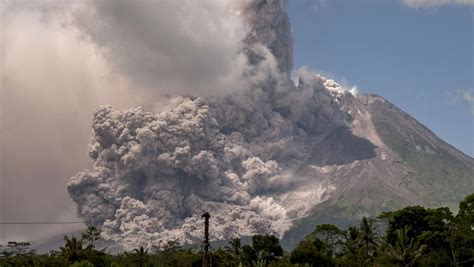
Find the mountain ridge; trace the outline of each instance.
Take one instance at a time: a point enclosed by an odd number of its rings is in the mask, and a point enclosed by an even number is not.
[[[295,246],[298,241],[313,230],[315,225],[323,223],[332,223],[342,227],[352,224],[357,224],[359,219],[364,216],[373,216],[381,212],[412,205],[425,205],[429,207],[447,206],[454,211],[457,209],[456,203],[474,190],[474,159],[450,145],[413,117],[379,95],[371,94],[362,94],[355,97],[345,94],[343,109],[351,116],[352,120],[348,128],[354,135],[371,143],[365,145],[365,149],[373,149],[374,157],[367,157],[337,165],[329,165],[335,170],[327,174],[327,178],[335,187],[328,197],[316,206],[304,217],[295,221],[293,227],[284,235],[283,244],[288,248]],[[320,155],[327,153],[334,153],[334,147],[348,143],[344,136],[338,136],[342,138],[326,139],[314,151]],[[314,162],[308,162],[299,169],[309,176]],[[323,149],[326,147],[333,148],[333,150]]]

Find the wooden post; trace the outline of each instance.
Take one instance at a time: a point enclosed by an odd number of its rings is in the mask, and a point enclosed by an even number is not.
[[[209,222],[210,214],[207,212],[206,212],[200,217],[205,219],[204,226],[204,234],[203,247],[204,251],[203,256],[203,267],[210,267],[209,248]]]

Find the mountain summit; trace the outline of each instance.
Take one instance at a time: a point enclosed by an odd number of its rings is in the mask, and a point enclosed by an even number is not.
[[[285,235],[285,244],[291,247],[313,230],[315,225],[325,223],[334,223],[343,227],[349,224],[355,224],[364,216],[373,216],[383,211],[393,210],[410,205],[424,205],[432,207],[447,206],[453,210],[457,209],[456,203],[474,190],[474,160],[445,142],[421,123],[382,97],[375,95],[365,94],[354,96],[345,94],[343,108],[352,118],[350,125],[337,128],[326,136],[321,142],[314,146],[312,155],[298,170],[303,175],[317,177],[334,188],[324,196],[324,201],[312,208],[303,219],[298,220]]]

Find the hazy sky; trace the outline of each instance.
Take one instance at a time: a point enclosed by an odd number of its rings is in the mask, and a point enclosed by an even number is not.
[[[474,1],[428,1],[406,0],[407,6],[395,0],[363,0],[359,1],[337,0],[299,0],[289,2],[289,12],[293,28],[295,67],[306,65],[315,70],[325,73],[339,80],[344,80],[351,85],[356,85],[362,93],[376,93],[386,98],[413,116],[427,126],[446,141],[473,157],[474,153],[474,80],[473,63],[474,59],[473,44],[473,8],[464,4],[474,3]],[[440,4],[458,2],[460,5]]]
[[[141,105],[150,110],[158,110],[168,103],[157,98],[156,93],[169,93],[168,86],[185,90],[194,84],[194,75],[214,77],[221,73],[228,79],[208,84],[206,79],[197,88],[202,89],[209,85],[213,94],[220,85],[233,80],[235,69],[228,68],[228,63],[235,60],[233,41],[236,35],[220,36],[212,30],[235,29],[239,27],[232,22],[223,23],[222,17],[216,16],[222,7],[211,4],[209,9],[186,0],[187,7],[166,9],[124,8],[116,14],[129,18],[122,27],[130,30],[136,27],[135,36],[123,36],[120,27],[110,37],[99,28],[94,28],[96,16],[104,15],[113,21],[105,4],[98,6],[99,13],[83,13],[77,22],[97,45],[110,48],[102,54],[82,37],[78,31],[62,24],[67,1],[0,0],[0,78],[0,221],[60,221],[77,220],[74,206],[65,189],[68,179],[91,164],[87,154],[92,114],[99,105],[110,104],[119,109]],[[289,0],[289,11],[295,41],[294,52],[295,69],[303,65],[350,85],[356,85],[362,93],[379,93],[418,119],[447,141],[473,157],[474,149],[473,22],[472,0],[371,0]],[[13,239],[35,239],[75,228],[71,226],[0,226],[0,243]],[[126,46],[135,47],[142,45],[154,56],[163,57],[167,65],[154,64],[150,65],[135,64],[148,58],[137,58]],[[140,71],[143,66],[150,68],[164,68],[164,73],[180,73],[175,76],[157,77]],[[161,21],[147,21],[141,12],[153,13],[162,10]],[[214,45],[219,55],[216,62],[210,62],[204,52]],[[186,60],[191,57],[193,65],[199,72],[190,71]],[[149,90],[155,82],[154,78],[162,82],[157,90]],[[184,27],[176,30],[182,24],[179,18],[186,18]],[[84,0],[83,3],[94,3],[94,0]],[[203,68],[210,63],[214,68]],[[189,27],[198,30],[189,32]],[[120,75],[121,71],[131,75]],[[216,3],[222,0],[208,0]]]

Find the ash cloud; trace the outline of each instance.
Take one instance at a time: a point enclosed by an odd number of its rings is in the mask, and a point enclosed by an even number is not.
[[[150,89],[118,71],[116,67],[104,57],[97,45],[88,41],[83,31],[75,27],[76,11],[81,9],[80,2],[74,1],[50,0],[45,1],[33,0],[0,1],[1,30],[0,35],[1,62],[0,67],[1,82],[0,91],[0,189],[0,220],[5,221],[78,221],[74,205],[65,189],[68,178],[81,169],[92,166],[91,160],[87,156],[87,145],[90,139],[92,113],[101,105],[110,104],[117,108],[122,109],[140,106],[156,112],[175,107],[187,99],[186,96],[163,95],[163,91]],[[35,241],[73,228],[64,226],[11,226],[1,225],[0,230],[0,242],[6,242],[10,240],[24,240]]]
[[[40,199],[39,195],[54,195],[53,210],[59,214],[43,214],[44,202],[29,206],[27,216],[37,218],[60,218],[69,206],[65,196],[41,185],[64,186],[66,177],[90,164],[82,155],[88,138],[91,110],[102,104],[112,104],[122,112],[103,105],[94,114],[89,154],[93,162],[92,167],[72,177],[67,186],[70,196],[77,205],[78,215],[89,223],[102,226],[104,238],[116,241],[128,249],[147,244],[163,245],[168,241],[177,239],[185,243],[193,243],[201,238],[199,214],[206,209],[213,215],[213,240],[266,232],[281,235],[287,230],[295,213],[278,196],[310,181],[311,177],[298,177],[294,171],[310,156],[312,145],[333,129],[347,123],[349,118],[341,109],[347,94],[335,82],[307,71],[299,71],[299,85],[295,87],[290,78],[292,63],[292,36],[284,1],[205,1],[198,5],[193,1],[182,1],[178,4],[158,1],[91,1],[81,2],[49,1],[46,6],[33,1],[2,2],[4,21],[3,48],[5,52],[3,76],[2,101],[2,123],[8,131],[2,132],[2,182],[12,189],[1,194],[21,206],[27,205],[18,192],[25,193],[25,184],[36,184],[31,196]],[[18,158],[27,158],[29,162],[15,167]],[[48,159],[40,162],[34,160],[48,155]],[[8,210],[6,218],[17,218]],[[141,105],[145,108],[125,109]]]
[[[241,88],[240,79],[247,66],[246,58],[242,53],[241,41],[246,31],[240,18],[230,11],[234,0],[209,0],[199,1],[185,0],[177,2],[172,1],[124,0],[111,1],[105,0],[88,0],[74,6],[72,14],[72,25],[80,30],[84,39],[90,41],[107,60],[120,73],[145,87],[167,94],[205,96],[228,93]]]
[[[341,110],[345,97],[353,97],[335,82],[305,70],[299,71],[299,85],[295,87],[290,78],[292,46],[290,27],[284,1],[263,1],[239,2],[232,6],[231,11],[242,19],[246,34],[239,43],[247,65],[240,78],[245,86],[234,93],[205,98],[193,97],[186,99],[178,106],[159,113],[148,112],[141,108],[119,111],[107,106],[101,107],[94,115],[92,141],[88,151],[94,162],[93,168],[80,173],[69,180],[68,190],[72,198],[78,205],[79,214],[91,224],[102,226],[104,238],[116,241],[127,250],[138,246],[163,246],[169,241],[178,239],[182,243],[196,243],[202,238],[200,215],[207,210],[213,215],[212,239],[223,239],[260,233],[271,233],[281,236],[290,226],[296,212],[289,212],[287,204],[276,196],[291,191],[293,187],[310,182],[311,177],[296,177],[295,170],[310,156],[312,145],[335,128],[346,124],[350,118]]]
[[[127,108],[144,103],[134,94],[138,91],[124,79],[117,79],[109,70],[105,61],[95,55],[94,49],[82,42],[78,42],[74,32],[61,27],[59,5],[51,1],[0,1],[1,32],[0,36],[1,60],[0,69],[1,80],[0,91],[0,187],[1,221],[79,221],[74,209],[74,204],[64,189],[70,176],[75,174],[77,170],[91,165],[85,148],[90,139],[90,125],[91,115],[98,105],[109,103],[121,108]],[[39,226],[35,225],[21,226],[1,225],[0,230],[0,243],[12,240],[35,240],[71,230],[76,227],[60,225]]]
[[[199,215],[206,210],[216,216],[214,223],[219,226],[212,231],[216,239],[230,238],[235,235],[260,232],[269,230],[276,234],[281,234],[287,229],[287,224],[284,209],[273,201],[271,197],[260,196],[255,193],[267,189],[269,178],[277,174],[280,170],[277,163],[273,161],[264,162],[257,158],[250,157],[243,162],[239,159],[249,152],[243,148],[226,142],[226,137],[219,130],[217,121],[209,115],[209,106],[202,98],[184,103],[174,110],[158,114],[148,113],[141,109],[122,111],[115,111],[108,107],[103,107],[96,112],[93,126],[95,135],[89,153],[95,161],[94,169],[80,174],[73,178],[68,185],[68,189],[74,201],[79,204],[79,211],[84,217],[92,222],[102,224],[106,237],[117,241],[128,248],[140,245],[176,239],[186,242],[197,242],[201,237],[200,220]]]
[[[92,142],[88,151],[94,162],[93,169],[82,172],[72,178],[68,185],[68,190],[72,198],[78,205],[78,212],[91,224],[100,225],[104,232],[102,237],[119,242],[126,250],[142,245],[164,246],[168,241],[175,240],[185,243],[197,243],[202,236],[200,214],[208,210],[213,216],[212,238],[216,240],[261,233],[271,233],[281,236],[290,226],[291,217],[287,215],[287,209],[273,193],[287,193],[297,181],[293,172],[299,164],[307,159],[307,146],[332,129],[345,123],[344,113],[340,109],[342,104],[333,100],[337,97],[326,84],[334,85],[332,81],[316,75],[301,78],[301,87],[293,89],[305,94],[309,91],[315,104],[292,119],[290,111],[287,115],[254,105],[251,117],[241,109],[238,101],[234,111],[245,117],[239,125],[241,130],[229,128],[229,120],[235,119],[234,114],[217,116],[220,111],[235,104],[221,98],[207,100],[200,98],[186,101],[176,108],[157,114],[145,111],[141,108],[117,111],[108,106],[101,107],[94,115]],[[303,124],[307,117],[318,118],[318,124]],[[287,97],[297,102],[304,98],[296,93]],[[342,96],[351,97],[349,93],[341,92]],[[268,107],[272,106],[271,102],[267,102]]]
[[[287,75],[292,70],[292,40],[290,24],[286,10],[286,1],[280,0],[272,1],[214,0],[195,1],[185,0],[180,2],[139,0],[131,2],[126,0],[109,1],[105,0],[88,0],[70,7],[71,12],[68,24],[80,32],[82,39],[92,44],[117,72],[144,87],[162,94],[196,96],[222,96],[251,88],[268,77],[270,73],[278,76],[277,72]]]

